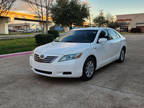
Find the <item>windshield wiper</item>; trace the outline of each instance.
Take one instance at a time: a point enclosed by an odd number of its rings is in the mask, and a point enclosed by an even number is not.
[[[61,42],[57,40],[56,40],[53,42]]]
[[[67,42],[75,42],[73,41],[64,41]]]

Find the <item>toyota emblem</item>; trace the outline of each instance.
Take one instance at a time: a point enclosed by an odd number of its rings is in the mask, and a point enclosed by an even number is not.
[[[44,57],[44,55],[40,55],[40,58],[43,59]]]

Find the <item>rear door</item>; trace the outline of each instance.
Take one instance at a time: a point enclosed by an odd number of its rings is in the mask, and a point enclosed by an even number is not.
[[[118,56],[121,46],[121,41],[120,37],[116,32],[116,31],[112,29],[108,29],[108,32],[111,39],[110,41],[112,50],[111,53],[111,58],[115,59],[116,57],[117,56]]]

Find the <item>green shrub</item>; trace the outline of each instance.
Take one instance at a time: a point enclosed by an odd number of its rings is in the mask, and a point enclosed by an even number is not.
[[[50,30],[49,29],[48,34],[52,34],[56,37],[55,38],[59,36],[59,32],[56,30]]]
[[[56,39],[57,36],[52,34],[39,34],[35,36],[35,39],[38,46],[41,45],[43,45],[51,42],[55,39]]]

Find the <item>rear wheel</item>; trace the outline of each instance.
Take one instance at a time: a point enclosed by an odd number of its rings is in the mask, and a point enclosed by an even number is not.
[[[96,65],[96,64],[95,60],[91,57],[87,59],[84,64],[83,68],[83,72],[82,79],[86,81],[91,79],[93,76],[95,71]]]
[[[121,51],[120,56],[118,60],[118,62],[122,63],[123,62],[125,61],[125,52],[124,47]]]

